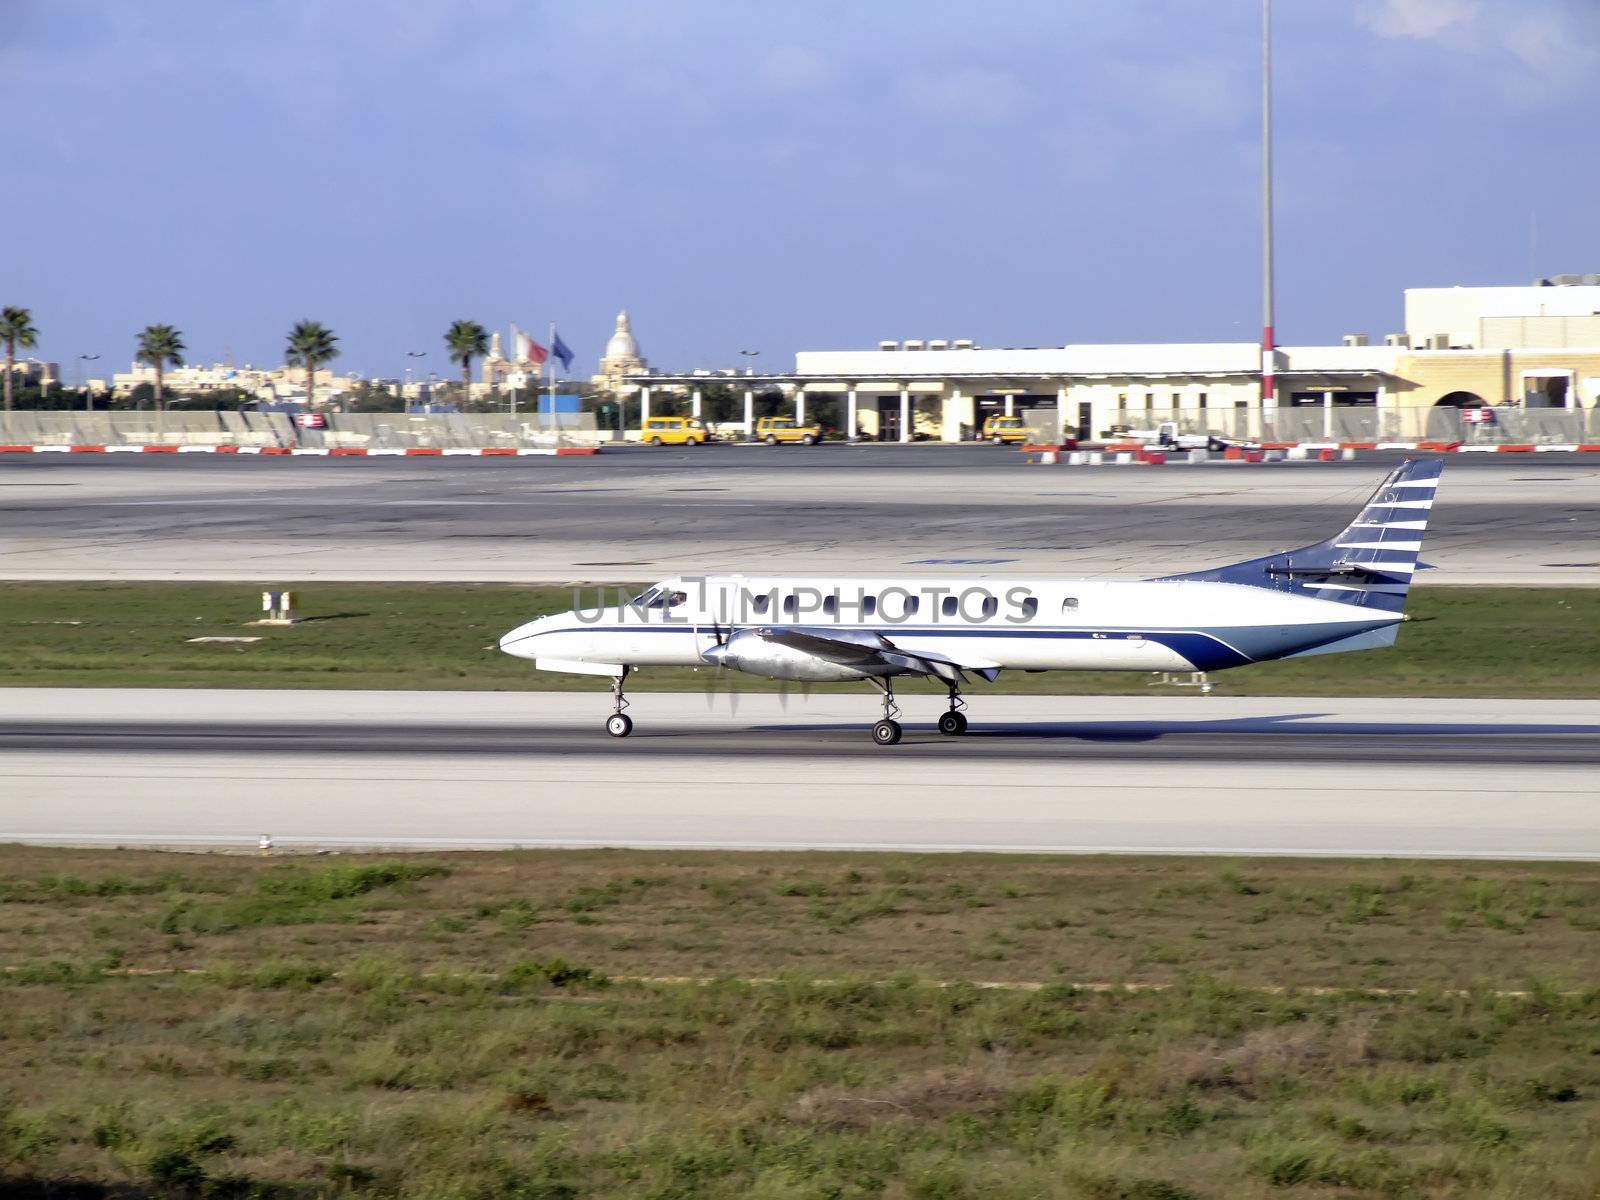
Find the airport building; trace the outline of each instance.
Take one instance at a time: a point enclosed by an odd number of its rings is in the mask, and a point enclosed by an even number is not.
[[[1366,334],[1349,334],[1336,346],[1288,346],[1274,352],[1275,396],[1262,398],[1262,350],[1254,343],[1120,344],[987,348],[962,339],[885,340],[876,349],[799,352],[793,373],[736,377],[745,390],[745,421],[751,420],[753,395],[777,389],[792,401],[795,416],[814,417],[825,411],[832,424],[871,440],[959,440],[972,436],[990,413],[1021,414],[1042,440],[1099,439],[1173,420],[1184,431],[1263,440],[1407,441],[1460,436],[1465,410],[1493,408],[1496,426],[1512,432],[1526,426],[1530,440],[1597,440],[1600,432],[1600,276],[1561,276],[1526,287],[1410,289],[1405,294],[1405,330],[1374,340]],[[711,373],[673,374],[625,374],[616,391],[638,399],[641,416],[687,409],[696,413]]]

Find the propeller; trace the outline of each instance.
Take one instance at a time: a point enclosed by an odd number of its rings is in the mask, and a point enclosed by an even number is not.
[[[726,692],[730,700],[730,715],[737,716],[739,692],[738,672],[730,673],[720,658],[715,660],[714,668],[699,668],[706,670],[704,692],[708,713],[714,709],[715,697],[718,692]],[[719,649],[726,646],[731,635],[731,630],[723,625],[719,619],[713,619],[709,625],[713,639],[713,648]]]

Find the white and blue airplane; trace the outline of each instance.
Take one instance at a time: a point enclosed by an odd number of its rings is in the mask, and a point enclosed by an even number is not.
[[[902,738],[892,680],[905,675],[936,679],[948,688],[949,706],[938,722],[939,733],[958,736],[968,728],[960,689],[973,674],[991,683],[1002,671],[1068,670],[1206,673],[1280,659],[1393,646],[1444,464],[1437,460],[1407,460],[1392,472],[1353,521],[1334,537],[1316,544],[1210,570],[1139,581],[879,577],[861,578],[723,575],[666,579],[637,596],[532,620],[501,638],[501,650],[533,661],[538,669],[612,677],[614,706],[606,731],[619,738],[632,732],[623,685],[631,669],[656,666],[713,666],[789,682],[871,682],[882,691],[883,716],[871,729],[874,742],[891,746]]]

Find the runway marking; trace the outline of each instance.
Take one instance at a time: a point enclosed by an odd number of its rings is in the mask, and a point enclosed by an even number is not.
[[[611,849],[722,851],[855,851],[873,853],[972,853],[1085,856],[1100,855],[1178,857],[1258,857],[1502,861],[1600,861],[1600,851],[1466,850],[1448,852],[1409,849],[1291,848],[1265,846],[1181,847],[1122,845],[970,843],[765,841],[643,839],[425,838],[403,836],[364,838],[272,836],[276,846],[384,848],[433,849]],[[254,851],[258,836],[123,834],[20,834],[0,830],[0,841],[61,846],[100,844],[182,847],[187,845],[236,846]]]

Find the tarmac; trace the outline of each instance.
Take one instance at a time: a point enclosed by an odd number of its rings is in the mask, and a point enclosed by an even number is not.
[[[25,455],[0,458],[0,580],[224,580],[261,585],[358,580],[544,583],[648,581],[679,573],[784,570],[820,573],[1143,577],[1225,563],[1318,540],[1341,528],[1403,454],[1367,453],[1357,462],[1074,467],[1040,465],[1014,450],[989,445],[623,448],[590,458],[269,459],[187,455]],[[1455,455],[1449,460],[1424,550],[1426,584],[1600,585],[1600,464],[1594,455]]]
[[[970,734],[944,739],[931,726],[942,705],[937,697],[906,698],[907,737],[898,747],[874,747],[866,732],[878,709],[873,693],[738,696],[646,693],[630,697],[637,731],[622,741],[604,735],[605,694],[0,689],[0,841],[250,849],[264,833],[284,849],[557,846],[866,849],[1067,853],[1172,853],[1600,859],[1600,701],[1342,700],[1171,695],[1129,698],[972,696]]]

